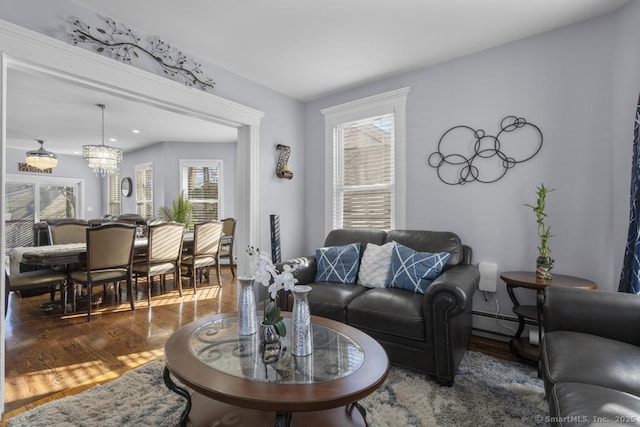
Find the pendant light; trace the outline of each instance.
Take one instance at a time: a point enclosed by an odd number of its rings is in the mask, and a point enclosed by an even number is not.
[[[116,174],[122,161],[123,155],[122,150],[116,147],[108,146],[104,144],[104,110],[108,107],[103,104],[95,104],[102,110],[102,145],[83,145],[83,158],[87,160],[90,168],[96,173],[104,177],[106,175]]]
[[[26,154],[26,161],[27,165],[43,170],[51,168],[56,167],[58,162],[57,157],[55,154],[44,149],[43,145],[45,141],[43,140],[35,140],[40,143],[40,148],[36,150],[28,151]]]

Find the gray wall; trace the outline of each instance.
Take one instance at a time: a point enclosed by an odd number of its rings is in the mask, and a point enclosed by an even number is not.
[[[246,105],[264,112],[260,130],[259,194],[260,228],[260,240],[251,244],[266,249],[270,248],[269,215],[278,213],[281,217],[281,231],[282,253],[284,258],[297,256],[302,252],[303,220],[303,134],[303,105],[299,102],[234,74],[214,64],[203,62],[202,67],[204,73],[212,77],[216,84],[213,94]],[[71,0],[21,0],[23,1],[0,2],[0,18],[50,36],[65,40],[66,22],[72,15],[92,24],[96,22],[96,13],[79,5]],[[290,164],[295,176],[293,180],[281,180],[275,175],[276,151],[276,144],[290,145],[292,149]]]
[[[407,103],[407,229],[454,230],[474,249],[476,262],[492,262],[498,264],[498,271],[534,269],[538,242],[534,214],[522,204],[535,202],[535,187],[542,182],[557,189],[547,198],[549,221],[554,236],[550,242],[556,273],[580,276],[596,281],[605,291],[617,289],[626,233],[633,116],[640,78],[638,39],[639,2],[631,2],[618,12],[462,58],[383,80],[305,104],[305,230],[305,251],[309,252],[323,243],[324,235],[324,186],[324,123],[320,109],[407,86],[411,87]],[[507,115],[523,117],[539,126],[544,136],[544,145],[537,156],[509,171],[503,179],[493,184],[470,183],[462,186],[449,186],[440,182],[434,169],[426,165],[425,157],[434,151],[443,132],[454,125],[467,125],[494,134],[501,118]],[[497,301],[491,294],[486,303],[479,293],[474,300],[474,309],[495,312],[499,303],[501,312],[511,314],[511,304],[502,283],[498,281]],[[533,293],[522,293],[525,302],[534,302]]]
[[[140,164],[152,162],[153,166],[154,190],[154,212],[157,217],[160,206],[171,206],[172,201],[176,198],[180,191],[180,173],[179,164],[180,160],[204,160],[208,159],[223,160],[223,203],[220,218],[235,217],[235,186],[236,144],[215,144],[176,142],[164,142],[133,152],[125,153],[121,170],[122,177],[129,176],[135,184],[135,167]],[[135,212],[135,191],[130,198],[123,198],[123,212]]]
[[[324,124],[320,109],[406,86],[410,87],[407,108],[407,228],[456,231],[475,250],[475,260],[497,263],[499,271],[533,269],[538,245],[533,213],[522,204],[535,201],[535,187],[541,182],[556,189],[548,198],[549,223],[555,236],[549,241],[558,274],[579,275],[597,281],[601,289],[616,290],[626,235],[633,115],[639,87],[640,3],[631,1],[618,12],[434,66],[382,80],[311,102],[303,104],[234,75],[216,65],[204,63],[205,72],[215,78],[216,94],[266,112],[261,129],[260,190],[260,246],[267,248],[269,243],[268,214],[281,214],[283,258],[311,252],[324,241]],[[497,183],[448,186],[438,181],[435,170],[425,165],[425,157],[434,150],[441,134],[449,127],[462,124],[495,132],[501,118],[510,114],[523,117],[539,126],[544,135],[544,147],[535,158],[516,167]],[[90,22],[96,15],[69,0],[25,1],[0,4],[0,17],[51,36],[62,38],[64,22],[72,13]],[[277,143],[293,147],[290,163],[295,176],[292,181],[278,179],[274,173]],[[498,299],[475,297],[475,309],[494,312],[498,301],[504,314],[512,311],[504,287],[498,282]]]

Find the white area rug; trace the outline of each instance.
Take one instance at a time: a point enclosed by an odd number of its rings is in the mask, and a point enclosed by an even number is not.
[[[543,385],[534,368],[517,363],[500,360],[475,352],[467,352],[462,362],[453,388],[437,386],[434,381],[412,371],[392,367],[385,384],[361,402],[367,411],[367,419],[372,427],[441,426],[529,426],[538,424],[536,420],[547,415],[547,406],[544,398]],[[185,400],[167,389],[162,378],[163,364],[161,359],[125,373],[122,377],[79,394],[48,403],[21,414],[9,420],[8,427],[27,426],[177,426]]]

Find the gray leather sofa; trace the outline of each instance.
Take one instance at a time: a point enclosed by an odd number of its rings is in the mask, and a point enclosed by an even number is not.
[[[551,424],[560,426],[581,425],[628,424],[640,424],[640,313],[640,296],[623,293],[567,288],[550,286],[545,289],[544,312],[544,327],[545,333],[541,346],[541,366],[549,408]]]
[[[345,284],[329,282],[313,283],[316,276],[316,260],[314,255],[295,259],[306,266],[297,272],[298,284],[310,284],[313,288],[308,297],[312,314],[340,321],[362,330],[377,340],[385,349],[393,364],[417,370],[435,378],[438,384],[453,385],[457,368],[465,352],[471,333],[471,319],[472,299],[480,278],[477,266],[471,265],[472,249],[463,244],[457,235],[450,232],[395,230],[387,232],[375,229],[340,229],[331,231],[326,238],[324,246],[337,246],[361,242],[360,257],[364,252],[368,243],[380,245],[394,240],[419,252],[447,252],[451,254],[443,271],[429,286],[424,295],[397,288],[369,288],[356,284]],[[292,301],[290,297],[285,308],[291,308]]]

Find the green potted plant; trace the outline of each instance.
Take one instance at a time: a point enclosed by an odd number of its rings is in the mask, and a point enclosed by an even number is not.
[[[172,203],[172,207],[163,206],[159,208],[159,212],[162,218],[166,220],[173,221],[184,224],[188,230],[192,224],[192,203],[184,197],[184,191],[181,191],[177,198]]]
[[[554,260],[550,255],[550,250],[548,242],[552,236],[550,226],[547,226],[545,222],[547,215],[545,211],[546,203],[546,195],[555,189],[546,187],[542,182],[536,189],[537,198],[536,205],[524,204],[532,209],[536,216],[537,232],[540,239],[540,246],[538,246],[539,254],[536,261],[536,276],[541,279],[550,280],[552,277],[551,271],[554,264]]]
[[[283,317],[281,315],[281,309],[277,307],[274,300],[269,300],[266,304],[264,311],[264,317],[262,323],[264,325],[272,325],[275,329],[280,337],[286,336],[286,327],[283,321]]]

